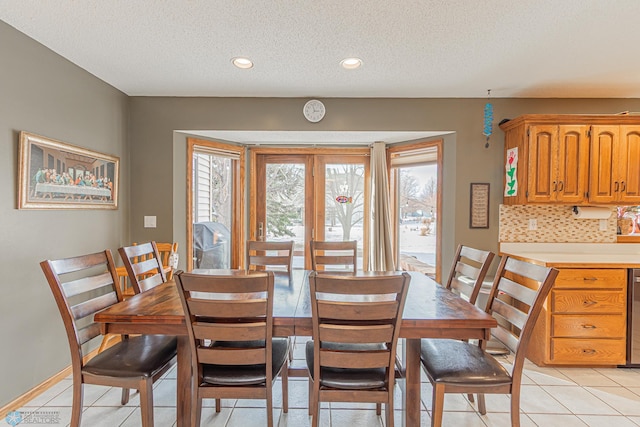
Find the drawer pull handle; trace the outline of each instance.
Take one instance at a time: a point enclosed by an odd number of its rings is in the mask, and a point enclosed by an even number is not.
[[[596,281],[599,280],[595,277],[584,277],[583,280],[586,281]]]
[[[585,354],[595,354],[596,352],[596,350],[594,349],[584,349],[581,351]]]
[[[589,306],[596,305],[597,303],[596,301],[590,300],[587,300],[583,301],[583,303],[584,306]]]
[[[596,326],[595,325],[585,324],[581,326],[585,329],[596,329]]]

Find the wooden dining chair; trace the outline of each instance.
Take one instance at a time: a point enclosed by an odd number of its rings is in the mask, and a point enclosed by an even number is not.
[[[271,241],[256,241],[250,240],[246,242],[247,270],[285,270],[290,273],[292,267],[294,241],[275,242]]]
[[[447,282],[445,286],[448,289],[458,294],[471,303],[475,305],[488,270],[495,256],[494,252],[476,249],[468,246],[458,245]],[[468,394],[468,398],[470,402],[474,402],[473,394]]]
[[[273,427],[272,400],[272,387],[279,374],[282,378],[283,412],[288,412],[288,365],[289,339],[272,337],[273,319],[274,273],[237,271],[224,275],[206,275],[177,272],[175,277],[186,318],[187,330],[191,348],[191,367],[194,377],[194,400],[191,425],[199,427],[203,398],[216,398],[216,413],[221,411],[221,398],[252,399],[266,399],[267,425]]]
[[[409,273],[391,273],[365,276],[320,274],[312,272],[309,278],[311,298],[313,331],[312,340],[306,343],[306,358],[309,377],[309,411],[312,416],[312,426],[317,427],[319,420],[319,402],[374,402],[379,416],[381,404],[385,403],[386,427],[393,426],[393,401],[395,378],[395,358],[401,319],[410,280]]]
[[[73,384],[73,396],[71,422],[72,427],[80,427],[83,404],[83,384],[93,384],[123,388],[122,397],[122,405],[129,401],[129,389],[133,388],[139,391],[143,427],[153,427],[153,400],[152,383],[171,367],[176,354],[176,337],[160,335],[146,335],[134,337],[123,336],[122,340],[85,362],[85,344],[100,334],[100,325],[93,321],[93,315],[97,312],[121,301],[121,295],[111,251],[107,251],[58,260],[47,260],[40,263],[61,314],[70,348]]]
[[[493,252],[473,248],[469,246],[459,245],[456,251],[449,276],[445,287],[462,296],[472,304],[475,304],[488,270],[495,256]]]
[[[292,268],[294,241],[277,242],[265,241],[253,241],[249,240],[246,245],[247,257],[247,270],[252,271],[279,271],[286,270],[289,274]],[[289,361],[292,362],[294,358],[293,351],[293,345],[289,337]]]
[[[350,272],[355,273],[357,269],[357,241],[323,241],[311,240],[310,247],[312,266],[312,270],[317,271],[342,272]]]
[[[421,362],[427,377],[433,386],[432,426],[442,426],[445,393],[478,393],[478,409],[481,414],[486,414],[484,393],[510,394],[511,425],[515,427],[520,426],[520,395],[522,371],[526,353],[533,327],[558,273],[555,268],[547,268],[504,256],[499,266],[488,301],[486,311],[498,319],[498,327],[492,330],[492,336],[514,353],[513,364],[507,369],[495,357],[485,351],[485,341],[481,340],[478,344],[455,340],[421,340]]]
[[[173,263],[173,257],[177,256],[178,250],[178,242],[168,243],[160,242],[156,242],[156,246],[158,250],[159,257],[161,261],[166,278],[167,282],[173,279],[174,268]]]
[[[118,249],[120,255],[125,267],[135,295],[152,288],[167,281],[158,249],[155,241],[145,243],[122,247]]]

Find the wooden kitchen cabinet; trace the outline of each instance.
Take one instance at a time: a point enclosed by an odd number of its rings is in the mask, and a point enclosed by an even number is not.
[[[538,203],[581,205],[640,205],[640,116],[616,115],[524,115],[499,125],[505,133],[505,167],[508,163],[507,155],[510,149],[517,148],[518,156],[515,177],[517,181],[517,194],[503,197],[503,203],[507,205]],[[507,176],[505,172],[505,187],[507,182]]]
[[[602,366],[622,365],[626,363],[627,268],[559,268],[559,273],[534,329],[527,358],[539,365]]]
[[[588,127],[583,125],[531,125],[527,131],[528,137],[528,144],[526,148],[529,152],[527,169],[527,201],[537,203],[548,203],[557,202],[579,204],[584,201],[588,182],[589,142],[587,138]]]
[[[636,205],[640,204],[640,126],[593,125],[591,132],[591,159],[589,193],[589,201],[600,204],[611,204]]]

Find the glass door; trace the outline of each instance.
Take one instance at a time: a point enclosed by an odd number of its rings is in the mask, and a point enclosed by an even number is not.
[[[316,154],[307,149],[300,154],[278,154],[274,148],[267,154],[254,153],[254,163],[251,194],[255,195],[251,208],[250,239],[274,241],[294,240],[294,251],[293,268],[310,269],[309,243],[312,239],[336,241],[358,240],[359,266],[362,269],[365,240],[369,238],[365,230],[368,225],[366,203],[368,192],[366,176],[368,172],[368,157],[361,155],[343,156],[331,153]]]
[[[312,227],[307,226],[312,217],[313,210],[312,197],[312,157],[304,155],[262,155],[257,157],[256,174],[256,217],[256,221],[252,223],[250,235],[256,240],[263,241],[294,241],[293,268],[304,269],[307,249],[307,243],[310,239]]]
[[[336,156],[318,156],[317,163],[321,172],[318,193],[323,195],[322,202],[316,218],[317,226],[316,239],[330,241],[347,241],[356,240],[358,244],[358,269],[363,269],[363,250],[365,246],[365,237],[369,237],[365,230],[365,196],[367,192],[365,175],[369,171],[363,157],[343,158]]]

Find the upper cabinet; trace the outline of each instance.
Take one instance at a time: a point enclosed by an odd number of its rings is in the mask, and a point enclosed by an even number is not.
[[[592,127],[591,144],[591,164],[590,171],[589,200],[595,203],[610,204],[629,204],[636,205],[640,203],[640,126],[616,125],[600,125]]]
[[[526,192],[529,202],[536,203],[561,202],[574,204],[582,202],[587,188],[588,178],[589,144],[587,135],[588,127],[583,125],[532,125],[527,132],[529,155]]]
[[[505,135],[505,185],[509,191],[505,191],[504,204],[549,203],[578,205],[597,204],[640,204],[640,117],[632,116],[526,115],[502,124]]]

